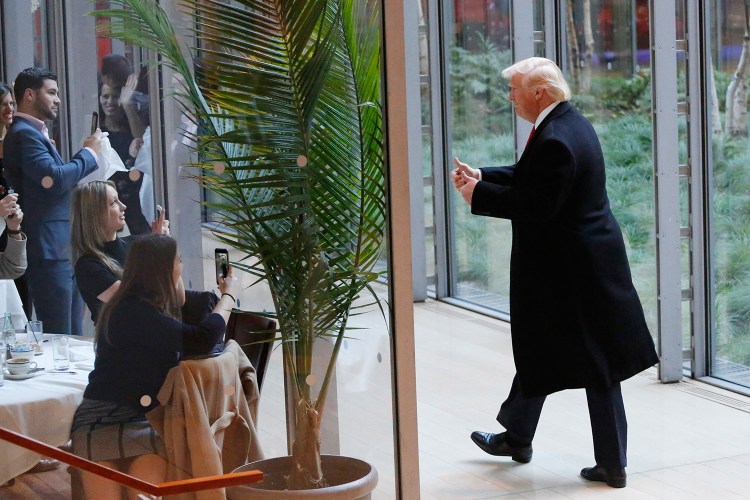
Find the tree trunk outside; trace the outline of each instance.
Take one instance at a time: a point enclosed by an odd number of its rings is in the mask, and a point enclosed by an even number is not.
[[[747,109],[747,73],[750,66],[750,0],[745,0],[744,4],[745,8],[745,31],[743,39],[742,50],[738,66],[727,89],[726,100],[725,99],[726,106],[725,129],[728,136],[746,136],[748,132],[746,119]]]
[[[580,87],[580,54],[573,12],[572,0],[566,0],[566,22],[567,38],[569,53],[569,67],[573,88],[577,91]]]
[[[592,59],[594,48],[594,41],[591,20],[591,0],[583,0],[583,15],[584,47],[582,75],[581,80],[581,93],[586,94],[590,94],[591,90],[592,68]]]
[[[718,100],[718,94],[715,79],[715,70],[712,66],[710,75],[711,81],[710,80],[711,88],[711,100],[712,98],[711,107],[712,129],[712,135],[719,136],[723,135],[723,129]]]

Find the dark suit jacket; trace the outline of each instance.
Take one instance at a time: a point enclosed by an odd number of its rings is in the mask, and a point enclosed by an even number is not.
[[[472,214],[511,219],[513,231],[511,258],[510,302],[514,358],[523,394],[527,397],[548,394],[565,388],[602,387],[623,380],[658,362],[639,298],[633,286],[621,230],[611,211],[605,185],[604,159],[598,139],[590,123],[566,101],[558,105],[540,125],[516,165],[482,169],[482,180],[476,186],[472,200]]]
[[[19,196],[19,201],[24,211],[24,226],[28,239],[28,257],[31,262],[43,260],[70,260],[70,229],[69,218],[71,193],[76,186],[77,182],[97,168],[94,156],[88,151],[84,149],[78,152],[69,163],[65,163],[49,140],[27,120],[16,116],[6,135],[4,165],[9,186],[15,189]],[[48,188],[42,187],[42,180],[46,177],[52,180],[52,185]]]

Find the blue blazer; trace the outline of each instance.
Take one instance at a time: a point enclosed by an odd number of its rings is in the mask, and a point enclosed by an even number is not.
[[[71,193],[81,179],[98,168],[94,156],[87,150],[83,149],[76,154],[70,162],[65,163],[50,141],[25,118],[15,117],[6,135],[4,142],[4,165],[8,183],[19,195],[19,202],[24,212],[24,230],[28,237],[27,250],[29,261],[52,260],[70,260],[70,227],[69,218]],[[42,187],[42,181],[45,177],[51,179],[52,183],[48,188]]]

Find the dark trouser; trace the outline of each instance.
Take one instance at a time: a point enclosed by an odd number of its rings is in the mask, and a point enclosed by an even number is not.
[[[595,459],[597,464],[606,467],[627,467],[627,424],[620,384],[616,383],[606,388],[586,388],[586,392],[592,431]],[[544,403],[545,397],[524,398],[521,393],[517,374],[513,381],[509,395],[501,407],[497,420],[509,432],[509,437],[523,443],[531,443],[533,439]]]
[[[75,282],[73,267],[69,260],[43,260],[41,261],[29,261],[26,276],[37,319],[43,322],[44,332],[49,333],[81,335],[82,331],[83,302]]]
[[[31,319],[33,307],[32,306],[32,300],[29,292],[27,279],[25,274],[14,280],[15,285],[19,294],[27,320]],[[23,325],[17,325],[19,328]]]

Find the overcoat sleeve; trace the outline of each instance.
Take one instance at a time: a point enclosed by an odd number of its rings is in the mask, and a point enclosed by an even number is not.
[[[471,209],[473,214],[509,219],[542,222],[548,221],[555,217],[564,203],[570,191],[576,170],[573,154],[565,144],[555,139],[549,139],[536,147],[523,158],[523,164],[518,163],[511,174],[506,168],[482,169],[482,180],[476,185],[472,198]],[[510,176],[512,182],[506,184]]]

